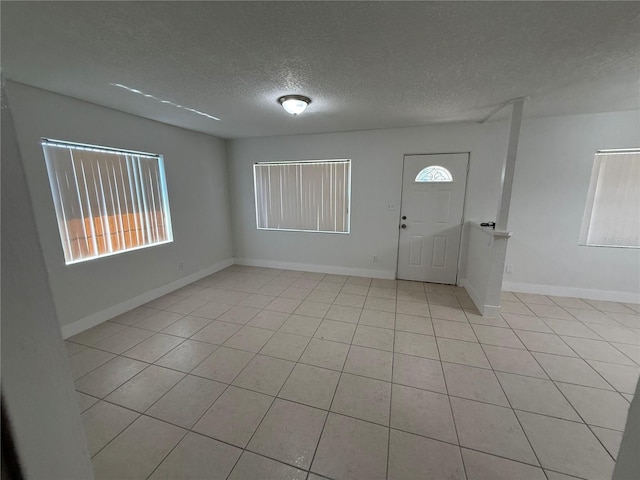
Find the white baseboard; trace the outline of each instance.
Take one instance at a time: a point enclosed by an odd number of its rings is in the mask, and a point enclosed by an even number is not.
[[[503,282],[502,290],[505,291],[546,295],[550,295],[562,297],[571,297],[595,300],[620,302],[629,303],[640,303],[640,293],[589,289],[571,287],[547,285],[513,282],[508,282]]]
[[[490,305],[486,305],[483,300],[480,299],[480,296],[473,286],[466,279],[462,278],[457,282],[460,286],[464,287],[467,292],[478,310],[483,316],[490,316],[494,317],[499,315],[500,311],[500,306]]]
[[[326,265],[296,263],[240,258],[235,258],[235,263],[240,265],[291,270],[313,272],[331,274],[345,275],[386,279],[396,279],[395,271],[383,270],[365,269]]]
[[[61,331],[63,339],[65,339],[82,332],[116,316],[131,310],[169,293],[185,286],[234,264],[234,259],[227,259],[204,269],[157,288],[144,293],[119,304],[112,306],[69,324],[61,326]]]

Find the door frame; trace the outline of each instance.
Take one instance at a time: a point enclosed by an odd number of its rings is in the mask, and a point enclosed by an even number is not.
[[[455,286],[458,286],[462,255],[464,231],[464,221],[467,204],[467,190],[469,179],[469,174],[471,159],[471,151],[456,151],[454,152],[446,152],[416,153],[407,153],[403,154],[403,159],[401,173],[401,189],[400,206],[398,214],[398,230],[396,260],[396,266],[395,279],[398,281],[400,240],[401,230],[399,226],[401,222],[403,194],[404,190],[404,178],[405,160],[406,156],[429,155],[444,155],[467,154],[468,156],[466,176],[464,188],[463,206],[461,219],[460,246],[458,255],[456,271]]]

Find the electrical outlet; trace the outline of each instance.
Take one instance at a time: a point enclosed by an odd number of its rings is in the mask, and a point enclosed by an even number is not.
[[[183,268],[183,264],[181,261],[178,265],[179,270],[182,270]]]
[[[507,264],[505,268],[505,273],[510,274],[514,273],[513,272],[513,266],[511,264]]]
[[[373,263],[377,263],[377,256],[375,255],[372,256],[372,261]]]
[[[388,204],[387,206],[387,210],[390,211],[394,211],[395,209],[395,204]]]

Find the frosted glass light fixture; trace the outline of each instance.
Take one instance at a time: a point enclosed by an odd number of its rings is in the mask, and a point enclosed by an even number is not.
[[[303,112],[311,102],[311,101],[308,97],[300,95],[286,95],[278,98],[278,103],[280,103],[286,112],[293,115],[297,115]]]

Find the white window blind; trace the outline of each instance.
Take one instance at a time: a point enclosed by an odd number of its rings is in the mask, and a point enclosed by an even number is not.
[[[323,160],[315,161],[260,163],[254,164],[254,179],[257,229],[288,230],[331,233],[350,233],[350,204],[351,160]]]
[[[172,231],[163,162],[162,156],[157,155],[43,139],[42,144],[66,263],[69,264],[117,253],[172,241]]]
[[[598,152],[595,157],[580,238],[580,243],[584,245],[640,248],[640,149],[628,149],[630,150],[606,151]]]

